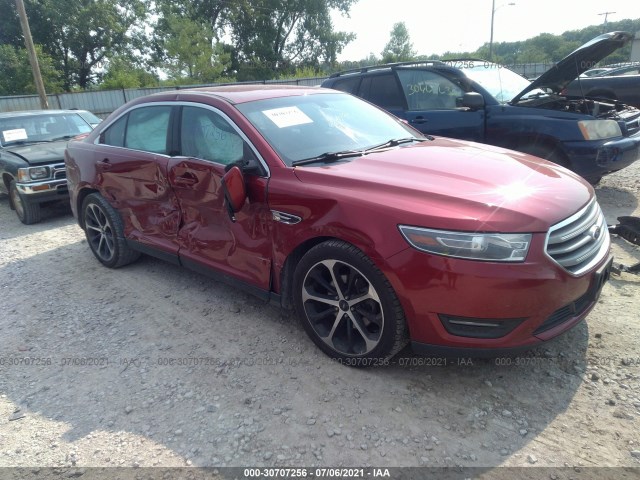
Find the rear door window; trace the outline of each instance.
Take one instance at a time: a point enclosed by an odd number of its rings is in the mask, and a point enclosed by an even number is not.
[[[133,149],[156,153],[167,154],[167,147],[168,129],[171,110],[172,106],[152,106],[139,108],[130,112],[125,135],[125,147]]]
[[[168,149],[167,145],[169,124],[172,106],[167,105],[136,108],[120,118],[111,125],[101,134],[100,143],[107,145],[122,147],[154,153],[167,154]]]
[[[387,74],[369,76],[362,79],[359,96],[360,96],[385,109],[392,110],[405,110],[405,100],[399,83],[394,73],[391,72]]]

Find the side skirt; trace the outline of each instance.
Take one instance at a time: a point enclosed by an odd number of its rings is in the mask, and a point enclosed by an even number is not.
[[[235,288],[237,288],[277,307],[281,307],[281,295],[260,288],[245,282],[229,275],[205,266],[193,260],[182,259],[176,254],[172,254],[141,243],[133,240],[126,240],[127,246],[142,253],[176,265],[182,266],[203,275],[218,281],[223,282]]]

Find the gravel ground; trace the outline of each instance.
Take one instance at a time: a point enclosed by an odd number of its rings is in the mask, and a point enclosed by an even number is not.
[[[497,466],[597,467],[640,467],[640,313],[639,276],[623,273],[606,284],[600,302],[584,322],[557,340],[524,356],[506,360],[439,361],[401,352],[391,366],[361,370],[335,364],[314,347],[295,318],[248,295],[194,273],[148,257],[120,270],[105,269],[94,258],[66,206],[49,207],[40,225],[22,226],[3,197],[0,201],[0,466],[75,468],[98,467],[269,466],[460,466],[490,469]],[[640,215],[640,161],[632,167],[604,179],[596,191],[610,224],[620,215]],[[613,250],[617,261],[629,264],[640,261],[640,249],[614,237]]]

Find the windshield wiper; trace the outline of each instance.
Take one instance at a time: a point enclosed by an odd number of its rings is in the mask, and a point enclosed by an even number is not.
[[[74,137],[77,135],[73,134],[67,134],[62,136],[56,137],[48,141],[57,141],[62,140],[75,138]]]
[[[356,156],[360,156],[364,154],[364,150],[343,150],[345,151],[326,152],[317,156],[305,159],[297,160],[292,162],[292,166],[296,166],[314,163],[319,162],[332,162],[340,160],[344,158]]]
[[[424,139],[416,137],[410,137],[390,140],[374,146],[361,150],[349,150],[333,152],[327,152],[314,157],[293,161],[291,166],[296,166],[319,162],[334,162],[349,157],[362,156],[377,151],[407,143],[414,142],[422,142],[428,140],[433,140],[434,138],[426,135]]]
[[[374,151],[392,147],[398,146],[405,143],[416,142],[422,142],[428,140],[432,140],[435,138],[426,134],[425,139],[421,139],[416,137],[409,137],[397,139],[392,139],[388,141],[382,143],[368,148],[363,151],[366,153],[372,152]]]

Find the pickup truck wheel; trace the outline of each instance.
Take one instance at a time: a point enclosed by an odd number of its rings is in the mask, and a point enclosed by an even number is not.
[[[11,180],[9,191],[11,205],[22,223],[28,225],[38,223],[41,219],[41,209],[39,203],[30,201],[17,190],[15,180]]]
[[[388,281],[383,274],[364,253],[355,247],[342,241],[332,240],[317,245],[308,251],[298,263],[293,277],[295,307],[307,333],[315,344],[328,355],[343,364],[358,367],[382,365],[399,351],[407,342],[406,320],[400,302]]]
[[[82,210],[82,216],[86,237],[93,254],[105,266],[111,268],[117,268],[131,263],[139,258],[140,253],[128,247],[124,238],[124,229],[122,221],[118,213],[101,195],[95,193],[87,196],[83,203]]]

